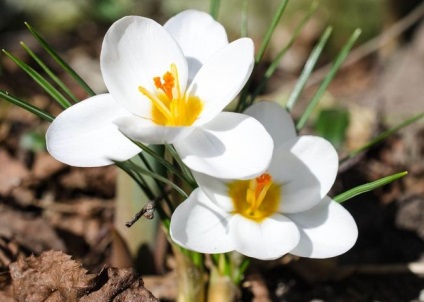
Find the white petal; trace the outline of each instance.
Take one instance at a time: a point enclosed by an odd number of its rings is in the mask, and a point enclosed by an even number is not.
[[[241,38],[231,43],[213,55],[202,67],[196,75],[188,90],[189,95],[198,96],[203,103],[203,110],[194,124],[201,125],[212,119],[228,105],[237,95],[243,87],[250,75],[254,64],[254,46],[252,40],[248,38]]]
[[[316,178],[320,183],[320,197],[323,198],[329,191],[334,183],[338,169],[338,156],[337,152],[330,142],[320,137],[312,136],[302,136],[297,139],[283,145],[302,162]],[[300,179],[303,176],[299,176]]]
[[[239,215],[234,215],[230,222],[230,233],[235,245],[235,250],[244,255],[258,259],[265,260],[269,260],[276,259],[291,251],[298,243],[300,236],[299,231],[295,224],[292,221],[281,215],[276,214],[258,223]]]
[[[151,92],[155,92],[153,78],[158,76],[161,77],[168,71],[173,63],[177,66],[181,91],[184,93],[187,81],[187,63],[183,54],[178,44],[164,28],[153,20],[143,17],[129,16],[119,20],[112,25],[106,34],[103,42],[100,61],[105,84],[114,98],[134,114],[143,117],[144,113],[148,112],[151,107],[151,101],[138,90],[139,85]]]
[[[282,107],[278,104],[274,102],[262,101],[255,104],[246,109],[244,113],[255,118],[262,123],[273,139],[275,148],[278,148],[281,144],[291,140],[297,137],[297,136],[293,120],[290,114]]]
[[[210,15],[204,12],[193,10],[187,10],[178,14],[170,19],[165,23],[164,27],[176,40],[180,46],[187,60],[189,69],[189,81],[191,81],[202,65],[216,52],[228,44],[228,40],[227,35],[223,26],[212,18]]]
[[[350,249],[355,243],[358,235],[358,230],[355,221],[348,211],[342,206],[328,197],[325,197],[319,205],[305,212],[286,215],[294,221],[299,228],[301,233],[301,238],[297,247],[290,252],[295,255],[312,258],[327,258],[336,256],[344,253]]]
[[[274,151],[273,158],[268,171],[272,175],[274,183],[281,185],[281,192],[279,212],[286,213],[300,212],[311,208],[319,203],[321,199],[320,192],[320,182],[304,163],[301,160],[285,148],[280,146],[281,147]]]
[[[119,130],[127,136],[134,140],[142,142],[148,144],[170,144],[175,142],[188,136],[196,128],[190,127],[171,127],[163,126],[155,124],[149,120],[145,119],[133,115],[131,116],[127,116],[116,119],[114,122],[119,128]]]
[[[222,209],[226,212],[231,212],[234,210],[234,206],[233,202],[231,198],[228,194],[229,189],[227,183],[231,182],[231,180],[226,180],[214,177],[209,176],[205,174],[192,171],[194,177],[197,183],[202,190],[209,198],[212,201],[216,204]]]
[[[228,219],[230,219],[230,215],[221,210],[208,199],[201,189],[197,188],[191,194],[188,199],[178,206],[171,218],[170,231],[170,235],[174,242],[189,249],[203,253],[224,253],[234,250],[233,245],[228,234]]]
[[[110,94],[105,94],[92,97],[70,107],[57,116],[46,132],[47,148],[50,154],[58,160],[69,165],[84,167],[91,167],[108,165],[114,163],[110,160],[123,161],[128,159],[139,153],[140,149],[124,136],[112,122],[115,119],[121,116],[127,116],[131,114],[123,108],[112,98]]]
[[[218,115],[214,120],[200,128],[198,128],[185,138],[174,143],[175,147],[184,163],[192,170],[220,178],[245,179],[252,178],[257,176],[267,169],[271,159],[273,147],[273,143],[271,138],[262,125],[257,120],[242,114],[223,112]]]

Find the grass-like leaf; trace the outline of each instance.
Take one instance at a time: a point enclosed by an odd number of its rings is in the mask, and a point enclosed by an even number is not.
[[[396,126],[391,128],[388,130],[377,136],[369,142],[367,143],[363,146],[350,152],[346,157],[341,160],[342,162],[357,155],[362,152],[366,150],[390,136],[407,126],[419,120],[424,117],[424,112],[422,112],[410,118]]]
[[[353,33],[350,38],[339,53],[329,71],[310,102],[297,124],[296,127],[298,130],[302,129],[312,112],[315,108],[335,75],[348,55],[351,49],[361,33],[360,29],[356,29]]]
[[[5,91],[1,90],[0,91],[0,98],[2,98],[7,101],[28,111],[42,119],[46,121],[51,122],[54,120],[54,116],[53,116],[45,111],[38,108],[38,107],[34,106],[27,102],[17,97],[12,95]]]
[[[288,0],[282,0],[280,4],[267,31],[259,49],[255,59],[256,64],[258,64],[261,60],[268,46],[275,29],[279,22],[285,10],[288,3]]]
[[[151,177],[164,183],[172,188],[182,196],[185,198],[189,197],[188,196],[185,192],[185,191],[175,184],[170,180],[169,179],[147,169],[145,169],[137,165],[130,161],[120,162],[120,167],[123,167],[135,172],[139,174],[145,175]]]
[[[249,1],[245,0],[243,2],[241,14],[241,37],[247,37],[248,35],[248,28],[247,30],[248,25],[247,20],[248,2]]]
[[[192,183],[190,179],[188,179],[183,175],[170,163],[159,154],[158,154],[152,150],[147,146],[140,142],[133,140],[132,139],[128,137],[131,141],[139,147],[145,152],[151,156],[155,159],[161,164],[169,171],[173,173],[182,180],[191,185]]]
[[[282,59],[286,53],[292,46],[306,24],[314,14],[318,6],[318,2],[314,1],[311,6],[309,10],[298,24],[295,29],[290,39],[287,43],[279,52],[265,72],[264,76],[259,83],[253,92],[249,99],[248,105],[252,105],[255,99],[263,90],[271,77],[277,69]]]
[[[290,95],[286,105],[286,109],[290,112],[298,99],[317,62],[330,36],[332,32],[332,27],[328,27],[323,34],[320,39],[318,44],[316,45],[308,59],[296,84],[291,94]]]
[[[42,76],[38,72],[15,56],[3,49],[3,53],[6,55],[24,71],[42,88],[61,106],[66,109],[72,105],[57,89]]]
[[[78,100],[76,97],[70,90],[54,73],[30,48],[23,42],[20,42],[21,45],[27,52],[38,64],[54,82],[59,86],[74,103],[78,102]]]
[[[337,196],[333,198],[336,202],[341,203],[345,201],[363,193],[368,192],[385,185],[390,183],[408,174],[407,171],[406,171],[391,175],[369,183],[365,184],[359,186],[342,193]]]
[[[211,0],[210,5],[210,15],[216,20],[218,19],[218,15],[220,4],[220,0]]]
[[[91,96],[97,95],[82,78],[70,67],[44,39],[27,23],[25,23],[25,24],[32,34],[37,40],[40,44],[49,54],[75,81]]]

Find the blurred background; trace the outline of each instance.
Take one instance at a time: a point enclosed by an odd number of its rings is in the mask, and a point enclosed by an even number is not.
[[[136,267],[143,275],[147,288],[160,298],[171,300],[175,298],[174,265],[165,238],[154,223],[149,238],[128,239],[143,233],[153,225],[137,224],[132,235],[119,229],[137,210],[131,208],[124,214],[118,214],[115,200],[121,196],[116,186],[120,176],[114,167],[84,169],[68,167],[52,159],[45,150],[44,133],[49,125],[21,109],[0,99],[0,300],[7,295],[8,283],[1,278],[8,265],[20,255],[39,254],[46,250],[64,250],[92,271],[97,272],[106,265]],[[424,160],[424,124],[422,119],[362,154],[341,164],[339,176],[330,195],[334,196],[352,187],[403,171],[409,171],[408,176],[383,188],[354,198],[343,204],[355,216],[360,232],[358,242],[352,250],[336,259],[323,260],[295,259],[289,256],[265,265],[253,265],[246,275],[241,301],[424,301]],[[363,31],[353,51],[325,94],[303,133],[316,133],[329,139],[337,148],[342,158],[377,135],[424,110],[424,2],[419,0],[321,0],[316,12],[282,60],[260,99],[285,103],[309,55],[327,26],[333,26],[333,33],[301,98],[294,110],[294,116],[299,117],[324,77],[329,66],[354,30],[358,27]],[[210,10],[210,1],[203,0],[0,0],[0,47],[12,53],[36,69],[41,70],[19,44],[23,41],[50,66],[81,100],[87,97],[86,92],[63,72],[44,51],[24,25],[27,21],[88,83],[96,93],[106,92],[98,65],[103,35],[113,22],[126,15],[138,15],[150,17],[162,23],[184,9]],[[217,19],[225,26],[231,41],[241,36],[244,10],[246,12],[248,36],[254,40],[257,50],[280,2],[276,0],[255,1],[228,0],[221,3]],[[55,114],[61,111],[40,88],[6,56],[0,54],[0,88]],[[290,39],[294,30],[313,2],[309,0],[290,1],[261,64],[255,71],[254,78],[260,78],[273,59]],[[128,185],[127,190],[135,189]]]

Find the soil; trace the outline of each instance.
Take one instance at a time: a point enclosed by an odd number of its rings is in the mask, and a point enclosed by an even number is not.
[[[74,291],[67,301],[143,301],[154,300],[134,271],[111,268],[111,245],[113,241],[114,205],[116,174],[116,167],[86,168],[69,167],[52,159],[42,147],[38,148],[36,143],[49,125],[19,108],[0,100],[0,301],[47,301],[45,296],[28,298],[19,290],[37,281],[23,279],[24,274],[44,271],[36,265],[61,262],[75,270],[76,281],[85,291]],[[247,272],[242,285],[241,301],[424,301],[424,264],[422,260],[424,249],[424,124],[420,122],[400,132],[343,165],[330,196],[334,195],[356,186],[397,172],[408,171],[409,175],[383,188],[353,198],[343,204],[352,214],[359,226],[359,237],[355,247],[341,257],[323,260],[299,259],[288,255],[277,261],[262,263],[254,262]],[[357,100],[363,95],[377,100],[379,93],[389,93],[384,85],[375,85],[384,79],[391,79],[397,101],[402,93],[404,77],[398,82],[380,67],[378,60],[371,59],[341,72],[329,90],[337,98],[343,98],[349,105],[361,103]],[[2,72],[0,87],[55,113],[60,109],[19,69],[3,55],[1,59]],[[70,60],[83,59],[96,65],[102,34],[101,29],[93,40],[78,43],[74,33],[51,42],[66,49],[65,57]],[[164,264],[165,272],[154,277],[142,275],[146,288],[158,298],[173,300],[175,280],[171,267]],[[372,135],[382,132],[387,126],[383,117],[396,114],[396,107],[369,105],[377,119],[372,121]],[[17,48],[16,35],[26,41],[33,41],[27,33],[17,32],[13,35],[2,35],[0,45],[29,62],[28,57]],[[424,72],[424,66],[418,67],[419,57],[414,62],[411,54],[415,45],[411,43],[395,54],[401,57],[394,64],[410,64],[416,62],[414,70],[406,68],[402,72]],[[424,108],[420,93],[410,97],[411,92],[408,88],[409,101],[415,104],[400,107],[403,114],[411,116]],[[87,97],[83,91],[58,69],[59,75],[68,83],[79,98]],[[145,300],[117,297],[129,289],[147,296]],[[93,292],[103,287],[105,296],[89,299],[88,295]],[[94,73],[88,80],[94,82],[98,74]],[[49,301],[63,301],[50,295]],[[59,292],[60,286],[47,285]],[[41,54],[41,50],[34,43],[34,50]],[[80,272],[80,264],[89,271]],[[64,269],[53,267],[52,271],[60,271]],[[118,293],[110,288],[119,288]]]

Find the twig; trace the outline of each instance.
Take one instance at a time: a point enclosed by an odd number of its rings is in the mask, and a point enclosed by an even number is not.
[[[150,201],[138,212],[137,212],[131,220],[125,223],[125,225],[129,228],[143,216],[144,217],[150,220],[154,218],[154,213],[156,206],[156,202],[154,201]]]
[[[156,209],[156,204],[166,197],[165,196],[165,195],[169,195],[171,192],[171,188],[167,187],[161,195],[154,199],[147,202],[139,212],[137,212],[131,220],[125,223],[125,225],[129,228],[143,216],[145,218],[150,220],[154,218],[154,213]],[[161,214],[161,208],[158,208],[159,214]]]

